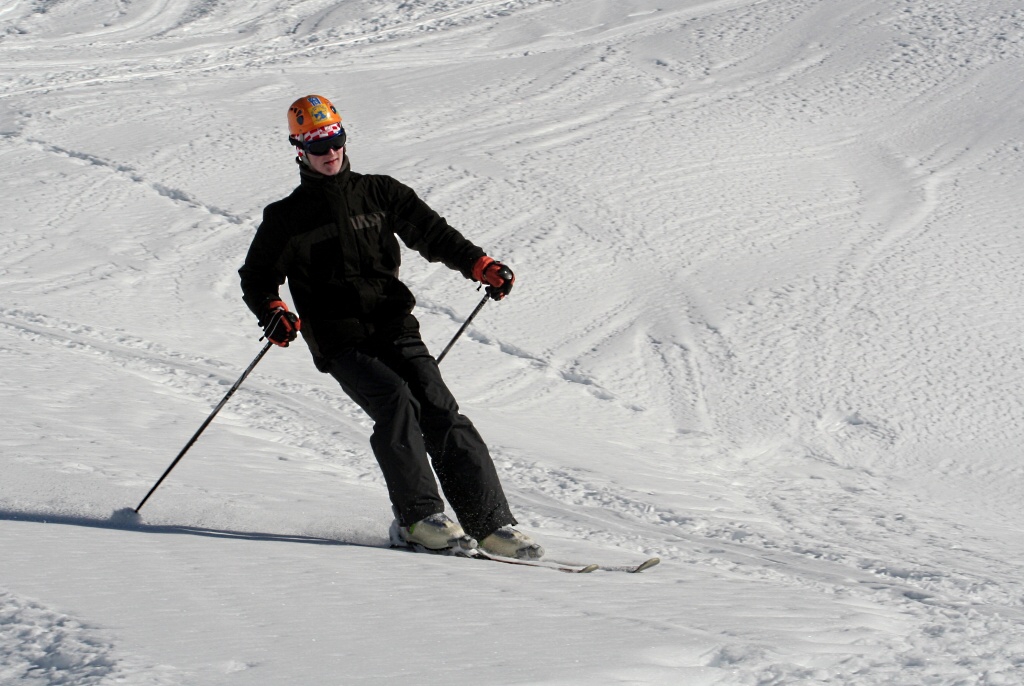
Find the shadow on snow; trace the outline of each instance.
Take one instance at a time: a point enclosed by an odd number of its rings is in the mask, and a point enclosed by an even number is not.
[[[119,520],[116,516],[108,518],[41,512],[10,510],[0,509],[0,521],[14,521],[47,524],[51,524],[163,534],[191,535],[218,538],[325,545],[335,545],[376,548],[381,546],[312,536],[231,530],[182,525],[153,525],[135,521]]]

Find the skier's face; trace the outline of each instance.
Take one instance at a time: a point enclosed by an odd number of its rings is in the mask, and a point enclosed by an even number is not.
[[[311,155],[307,154],[307,158],[312,169],[326,176],[332,176],[338,174],[342,167],[342,163],[344,156],[345,148],[329,150],[326,154],[320,155]]]

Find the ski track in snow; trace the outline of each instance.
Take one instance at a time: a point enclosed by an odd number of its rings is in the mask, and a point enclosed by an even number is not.
[[[355,166],[406,180],[468,235],[517,267],[517,293],[487,308],[444,366],[463,408],[485,429],[517,516],[564,557],[660,555],[665,562],[644,584],[660,584],[665,605],[642,619],[610,603],[594,614],[701,648],[649,648],[613,674],[583,671],[586,680],[676,684],[684,669],[694,683],[1010,684],[1024,668],[1020,530],[1024,472],[1018,457],[1024,373],[1020,223],[1021,126],[1004,122],[1023,99],[1024,10],[1008,0],[985,4],[816,0],[588,3],[583,0],[297,1],[124,3],[15,2],[0,11],[0,155],[6,162],[5,256],[0,265],[0,357],[15,370],[2,388],[15,432],[3,441],[7,471],[56,475],[54,492],[0,490],[4,516],[102,512],[111,494],[142,493],[255,354],[255,326],[238,301],[236,272],[261,207],[294,183],[294,170],[280,161],[279,109],[298,89],[341,90]],[[299,496],[307,510],[280,516],[284,526],[384,546],[383,533],[347,532],[328,522],[299,523],[315,499],[338,492],[341,503],[383,500],[383,484],[365,441],[371,425],[324,375],[298,371],[304,350],[275,351],[226,408],[154,511],[169,522],[194,503],[187,523],[257,528]],[[0,573],[0,683],[188,683],[173,667],[150,667],[120,651],[112,631],[21,596]],[[402,274],[416,290],[427,340],[443,341],[473,304],[447,270],[410,259]],[[224,181],[238,150],[217,128],[232,125],[225,100],[250,108],[247,154],[263,168],[254,178]],[[126,394],[93,402],[124,414],[123,435],[94,426],[76,377]],[[813,599],[769,618],[773,595]],[[575,615],[581,601],[552,597],[545,613]],[[793,637],[819,626],[819,653]],[[759,618],[739,628],[718,622],[744,618],[743,603]],[[21,200],[41,197],[27,214]]]

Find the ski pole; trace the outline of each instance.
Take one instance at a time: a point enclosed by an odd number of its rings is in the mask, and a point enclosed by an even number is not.
[[[439,364],[468,326],[486,303],[491,297],[490,293],[486,293],[470,315],[459,329],[451,340],[437,358],[436,361]]]
[[[134,510],[137,515],[141,508],[197,440],[234,393],[271,347],[274,344],[268,341],[261,351],[246,369],[184,447]]]

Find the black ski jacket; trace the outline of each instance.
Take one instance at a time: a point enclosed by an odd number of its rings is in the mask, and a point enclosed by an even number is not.
[[[440,262],[471,279],[472,266],[485,252],[462,236],[406,186],[389,176],[352,173],[347,156],[341,173],[328,178],[300,165],[301,183],[288,197],[267,206],[240,272],[244,301],[264,326],[269,302],[280,299],[279,288],[287,278],[295,309],[302,320],[301,332],[319,369],[326,372],[328,360],[344,348],[372,345],[375,340],[393,340],[405,334],[418,332],[418,323],[411,313],[415,303],[414,296],[399,279],[401,252],[396,236],[431,262]]]

